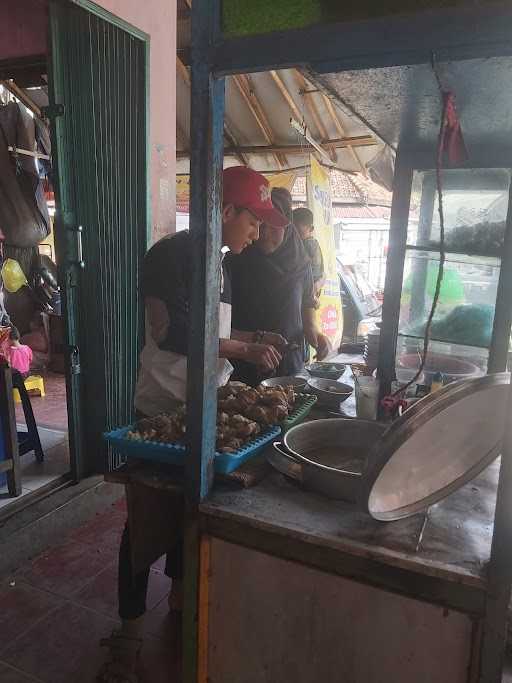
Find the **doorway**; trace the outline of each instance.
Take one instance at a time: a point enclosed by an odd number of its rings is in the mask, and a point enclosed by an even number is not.
[[[56,266],[55,275],[59,287],[54,309],[43,313],[41,324],[48,342],[48,356],[38,372],[44,383],[44,391],[30,392],[30,399],[44,456],[42,462],[34,450],[21,457],[22,497],[10,498],[0,489],[0,516],[54,487],[76,481],[89,474],[111,469],[118,464],[102,440],[102,433],[132,419],[132,399],[142,332],[142,314],[137,291],[139,268],[147,246],[149,220],[147,147],[148,37],[86,0],[82,3],[48,2],[41,31],[50,36],[44,58],[24,59],[25,64],[39,63],[38,83],[23,81],[21,63],[14,61],[12,71],[0,70],[7,83],[19,91],[18,106],[36,102],[49,137],[49,167],[44,186],[46,206],[50,215],[51,231],[37,243],[37,252]],[[21,403],[16,405],[18,429],[23,430],[26,423]],[[34,346],[36,341],[28,329],[28,341]],[[26,487],[32,475],[38,482]]]

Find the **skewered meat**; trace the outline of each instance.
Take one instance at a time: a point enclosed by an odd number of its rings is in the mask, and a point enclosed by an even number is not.
[[[259,387],[255,389],[238,382],[233,382],[218,390],[217,430],[216,449],[222,453],[234,453],[261,432],[261,428],[280,423],[287,417],[296,397],[292,387]],[[184,406],[172,414],[160,414],[154,417],[141,419],[134,430],[128,432],[128,439],[166,443],[181,443],[185,441],[186,427],[186,411]]]

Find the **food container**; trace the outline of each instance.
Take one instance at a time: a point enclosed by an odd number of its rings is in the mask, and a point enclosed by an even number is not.
[[[301,392],[305,388],[307,383],[307,379],[302,377],[294,376],[284,376],[282,377],[274,377],[266,379],[261,382],[261,385],[269,388],[279,386],[287,387],[288,386],[292,386],[297,392]]]
[[[467,360],[453,356],[428,353],[427,360],[424,369],[424,383],[430,386],[433,378],[438,372],[442,373],[445,379],[445,383],[481,376],[484,374],[476,365]],[[399,357],[397,367],[397,378],[401,381],[410,381],[421,364],[421,359],[418,353],[412,353],[410,354],[404,354]]]
[[[341,363],[318,362],[310,364],[306,368],[307,372],[313,377],[327,379],[338,380],[345,372],[346,365]]]
[[[318,400],[316,395],[303,394],[299,394],[291,412],[285,420],[281,424],[283,432],[286,432],[304,420],[309,414]]]
[[[128,432],[132,430],[134,426],[128,426],[104,434],[104,439],[109,442],[114,450],[123,456],[177,465],[184,465],[187,451],[185,445],[178,443],[162,443],[151,441],[128,439]],[[269,427],[266,431],[250,441],[237,451],[231,454],[221,453],[215,453],[214,464],[215,472],[225,474],[229,473],[235,470],[247,460],[258,454],[271,442],[281,434],[281,427]]]
[[[335,410],[339,408],[340,403],[344,402],[353,392],[353,387],[349,385],[331,380],[318,378],[311,378],[307,384],[307,390],[317,396],[318,400],[318,404]]]
[[[379,392],[379,381],[375,378],[371,376],[361,376],[356,379],[355,385],[356,405],[356,414],[359,419],[368,420],[377,420]]]
[[[405,518],[426,510],[472,480],[501,453],[501,443],[508,418],[508,401],[511,377],[505,372],[451,384],[419,400],[386,429],[380,423],[357,420],[332,419],[305,423],[294,428],[285,435],[279,450],[268,449],[267,458],[275,468],[308,488],[333,498],[357,500],[361,509],[379,521],[390,521]]]
[[[295,427],[286,433],[281,443],[274,443],[274,451],[267,451],[267,459],[276,469],[299,482],[306,488],[323,494],[330,498],[355,502],[359,496],[362,472],[367,454],[387,428],[379,423],[352,419],[324,419],[305,423]]]

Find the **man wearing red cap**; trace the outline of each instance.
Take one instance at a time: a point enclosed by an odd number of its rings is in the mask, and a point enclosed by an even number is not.
[[[141,355],[141,365],[135,396],[135,406],[139,416],[151,416],[168,411],[186,399],[190,281],[190,264],[194,256],[188,230],[175,235],[163,238],[151,248],[145,257],[142,278],[142,290],[146,313],[146,343]],[[262,223],[283,228],[289,222],[273,205],[268,181],[259,173],[244,167],[233,167],[225,170],[223,176],[222,249],[238,254],[259,238],[259,227]],[[119,554],[119,613],[123,626],[102,643],[109,647],[111,658],[99,674],[98,680],[106,683],[137,680],[136,671],[137,658],[142,644],[140,635],[145,607],[150,568],[135,575],[132,571],[129,529],[125,526]],[[281,358],[279,348],[287,343],[279,334],[231,330],[231,285],[220,253],[219,266],[221,270],[221,286],[219,316],[219,359],[216,379],[220,387],[228,381],[233,368],[228,359],[242,360],[256,365],[264,372],[270,372],[279,365]],[[172,552],[167,555],[166,572],[172,579],[171,607],[180,608],[182,572],[182,538],[177,534]]]

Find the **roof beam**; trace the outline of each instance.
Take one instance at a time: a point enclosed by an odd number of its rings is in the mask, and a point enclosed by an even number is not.
[[[322,92],[322,98],[327,109],[336,128],[337,132],[340,137],[345,137],[346,134],[336,111],[333,103],[329,97]],[[366,177],[368,176],[368,172],[364,164],[351,145],[350,144],[347,148],[354,161]]]
[[[300,145],[253,145],[229,147],[225,148],[224,155],[232,155],[240,153],[259,155],[278,154],[277,153],[294,155],[308,153],[314,146],[306,141]],[[361,136],[327,140],[329,145],[335,148],[341,148],[368,146],[379,144],[372,135]],[[178,158],[184,158],[188,156],[189,152],[178,152]]]
[[[14,80],[10,79],[1,81],[0,82],[1,85],[19,100],[40,120],[44,120],[41,110],[25,92],[25,91],[18,87]]]
[[[238,140],[233,132],[230,124],[225,115],[224,126],[224,133],[226,140],[230,146],[235,148],[239,146]],[[185,82],[190,86],[191,82],[190,72],[180,57],[177,55],[177,68]],[[236,154],[237,158],[242,165],[247,166],[249,165],[247,159],[241,154]]]
[[[310,89],[306,80],[301,72],[295,70],[294,73],[296,81],[299,88],[299,91],[304,98],[308,110],[312,117],[316,127],[323,141],[328,139],[329,137],[327,130],[320,116],[315,102],[312,98],[312,94],[308,92]],[[334,148],[330,146],[329,151],[329,155],[334,163],[337,161],[336,152]]]
[[[281,77],[275,70],[271,70],[269,73],[277,86],[283,97],[287,103],[293,116],[300,122],[304,118],[298,107],[287,89]]]
[[[234,75],[232,78],[258,125],[268,145],[274,145],[273,132],[264,111],[254,93],[249,77],[246,75]],[[286,166],[286,158],[281,155],[276,153],[274,156],[279,167]]]

